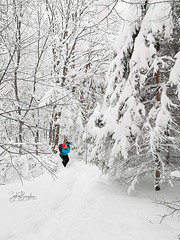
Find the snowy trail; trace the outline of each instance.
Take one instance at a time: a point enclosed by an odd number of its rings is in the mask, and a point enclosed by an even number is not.
[[[0,240],[50,240],[48,239],[58,240],[132,240],[136,239],[141,240],[151,240],[155,238],[159,240],[175,240],[180,232],[179,222],[174,219],[168,219],[160,225],[158,214],[163,214],[165,209],[158,207],[149,199],[139,195],[132,197],[128,196],[126,190],[115,184],[110,183],[96,168],[77,161],[76,159],[72,159],[67,169],[65,169],[61,166],[58,174],[58,178],[55,182],[50,176],[46,174],[29,182],[25,182],[23,187],[20,183],[5,186],[1,186],[0,191],[1,196],[0,203]],[[9,202],[10,191],[18,192],[23,190],[27,195],[31,193],[37,198],[36,200]],[[149,195],[154,192],[148,192]]]

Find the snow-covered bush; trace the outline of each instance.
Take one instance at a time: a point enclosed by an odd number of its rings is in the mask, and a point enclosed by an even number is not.
[[[19,155],[13,155],[9,156],[5,155],[4,158],[3,162],[0,166],[0,184],[4,184],[11,183],[17,181],[19,181],[23,182],[25,180],[30,180],[41,175],[46,172],[50,173],[54,178],[56,176],[55,175],[58,170],[58,162],[59,162],[58,158],[53,157],[53,161],[52,159],[52,155],[48,156],[48,155],[41,156],[37,156],[33,154]]]

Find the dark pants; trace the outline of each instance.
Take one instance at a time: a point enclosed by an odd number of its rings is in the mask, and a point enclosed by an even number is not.
[[[64,155],[60,154],[61,160],[62,158],[62,162],[64,166],[65,168],[66,166],[69,161],[69,156],[68,155]]]

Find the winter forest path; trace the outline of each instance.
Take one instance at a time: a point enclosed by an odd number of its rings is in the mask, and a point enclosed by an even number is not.
[[[71,154],[70,157],[71,161],[66,169],[61,164],[55,181],[47,174],[28,182],[24,182],[23,186],[19,183],[11,184],[0,187],[0,240],[101,240],[150,240],[154,239],[163,240],[175,240],[180,232],[179,222],[175,219],[167,219],[161,224],[159,224],[160,218],[158,215],[166,213],[166,209],[162,207],[157,207],[147,195],[155,194],[149,182],[146,182],[146,187],[142,184],[133,196],[128,196],[126,189],[114,183],[111,183],[106,177],[102,176],[98,169],[92,166],[86,165]],[[10,204],[9,199],[13,194],[18,193],[22,191],[27,195],[31,194],[37,198],[26,201],[15,201]],[[162,191],[158,197],[165,197],[165,192]],[[167,191],[166,195],[172,191],[169,187]]]

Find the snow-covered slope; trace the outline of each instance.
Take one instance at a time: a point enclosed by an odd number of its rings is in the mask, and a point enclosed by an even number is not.
[[[133,196],[128,196],[126,189],[119,185],[108,181],[104,176],[102,176],[98,169],[80,162],[75,158],[73,159],[71,154],[71,161],[69,165],[66,169],[61,166],[57,175],[58,179],[54,181],[50,175],[46,174],[29,182],[25,181],[23,186],[19,183],[4,186],[0,186],[0,240],[102,240],[151,240],[155,239],[162,240],[175,240],[180,232],[180,224],[177,219],[169,218],[166,219],[159,225],[160,218],[158,215],[166,213],[166,208],[156,206],[150,198],[155,196],[159,198],[168,196],[168,193],[172,197],[178,196],[180,190],[176,191],[169,186],[163,186],[161,192],[154,192],[153,188],[153,184],[148,181],[141,183]],[[21,191],[27,196],[31,194],[37,199],[31,199],[28,201],[13,201],[12,204],[9,200],[12,195]]]

